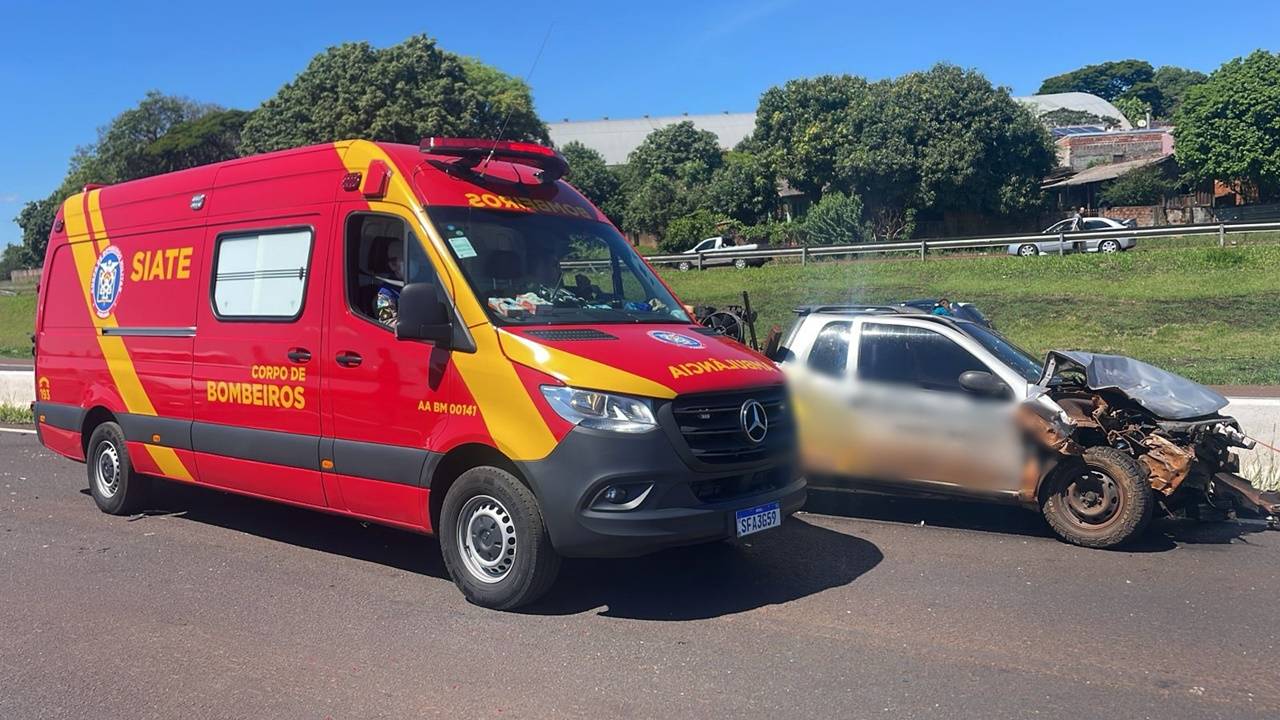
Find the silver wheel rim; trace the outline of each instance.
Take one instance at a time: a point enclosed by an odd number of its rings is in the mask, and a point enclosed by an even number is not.
[[[1035,255],[1037,251],[1035,247],[1030,245],[1026,245],[1019,249],[1019,254],[1023,256],[1031,256]]]
[[[121,475],[119,452],[111,441],[103,441],[99,446],[95,467],[95,483],[98,494],[104,498],[111,498],[119,491]]]
[[[513,519],[502,503],[487,494],[469,498],[459,513],[456,538],[464,566],[475,579],[490,584],[501,582],[510,573],[516,557],[517,541]]]
[[[690,267],[689,263],[685,262],[681,262],[683,263],[679,263],[678,268],[679,271],[689,271]]]
[[[741,269],[745,269],[747,265],[746,261],[742,259],[739,259],[734,262],[736,268]]]
[[[1117,252],[1119,249],[1118,244],[1114,241],[1105,241],[1101,247],[1102,252],[1108,254]]]

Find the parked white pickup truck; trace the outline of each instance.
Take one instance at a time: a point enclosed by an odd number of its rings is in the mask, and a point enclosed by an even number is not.
[[[740,251],[762,249],[758,243],[740,243],[731,238],[718,236],[702,240],[692,248],[681,253],[696,256],[702,254],[701,268],[717,265],[732,265],[739,269],[744,269],[749,266],[760,267],[772,258],[751,258],[717,257],[717,254],[728,251]],[[696,257],[690,260],[680,261],[677,265],[678,269],[683,272],[700,266]]]

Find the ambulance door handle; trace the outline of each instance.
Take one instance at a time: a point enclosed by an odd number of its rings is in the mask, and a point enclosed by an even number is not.
[[[355,367],[360,365],[362,361],[362,357],[356,353],[348,351],[345,351],[338,354],[335,359],[338,364],[347,367]]]
[[[312,357],[310,351],[303,348],[293,348],[288,351],[287,356],[289,360],[295,363],[304,364],[310,361]]]

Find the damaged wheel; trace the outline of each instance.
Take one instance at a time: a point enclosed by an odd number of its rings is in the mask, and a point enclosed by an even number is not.
[[[1042,513],[1053,530],[1062,540],[1085,547],[1109,548],[1124,544],[1141,534],[1150,520],[1154,505],[1154,497],[1145,473],[1137,461],[1129,455],[1110,447],[1094,447],[1084,451],[1084,465],[1078,471],[1061,474],[1047,489],[1042,504]]]

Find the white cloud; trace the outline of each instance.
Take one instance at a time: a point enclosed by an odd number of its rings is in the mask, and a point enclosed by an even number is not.
[[[0,204],[15,204],[21,202],[21,197],[16,193],[4,192],[0,192]]]

